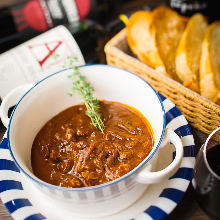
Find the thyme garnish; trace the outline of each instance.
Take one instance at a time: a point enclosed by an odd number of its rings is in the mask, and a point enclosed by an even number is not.
[[[81,74],[78,67],[73,64],[77,61],[77,57],[69,57],[65,63],[65,67],[71,68],[73,70],[72,74],[68,76],[69,78],[73,80],[73,86],[71,92],[67,93],[72,97],[73,93],[78,92],[87,109],[87,116],[89,116],[91,120],[91,124],[94,126],[103,133],[104,133],[104,129],[105,127],[103,122],[101,113],[99,112],[99,108],[100,108],[98,99],[97,99],[93,97],[93,93],[94,89],[88,81],[87,83],[86,77]]]

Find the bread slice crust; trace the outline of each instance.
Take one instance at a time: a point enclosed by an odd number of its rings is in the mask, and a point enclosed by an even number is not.
[[[179,81],[179,79],[176,73],[176,67],[175,63],[176,51],[183,33],[185,29],[187,21],[188,20],[179,15],[174,11],[169,8],[165,7],[159,7],[155,9],[154,9],[152,13],[152,21],[153,25],[155,28],[155,40],[156,46],[158,49],[159,54],[164,64],[166,71],[171,77],[172,78],[178,81]]]
[[[200,62],[200,89],[201,95],[210,100],[218,104],[220,103],[220,58],[219,60],[220,54],[220,22],[216,21],[209,26],[206,31],[205,37],[202,44],[202,50]]]
[[[208,26],[208,23],[206,19],[203,15],[198,13],[191,17],[189,20],[185,30],[180,41],[179,45],[177,49],[176,58],[176,72],[183,85],[194,91],[199,93],[200,91],[199,80],[199,66],[201,54],[202,42],[204,38],[206,30]]]
[[[147,11],[138,11],[131,15],[131,16],[127,25],[127,38],[128,44],[132,51],[138,58],[141,61],[151,67],[155,69],[157,69],[161,72],[165,74],[165,67],[156,47],[154,34],[155,36],[155,30],[153,26],[152,25],[152,13]]]

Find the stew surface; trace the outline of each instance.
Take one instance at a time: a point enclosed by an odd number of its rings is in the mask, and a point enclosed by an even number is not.
[[[154,143],[154,139],[151,127],[149,123],[140,112],[131,107],[115,102],[101,101],[100,108],[105,126],[104,134],[91,125],[91,120],[86,114],[86,109],[84,105],[75,105],[63,111],[47,122],[37,135],[33,143],[31,159],[33,171],[35,175],[44,181],[54,185],[65,187],[84,187],[102,184],[119,178],[133,169],[143,161],[152,149]]]

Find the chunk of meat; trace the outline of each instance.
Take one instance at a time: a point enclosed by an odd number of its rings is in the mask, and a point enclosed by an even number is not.
[[[84,186],[83,182],[77,177],[73,175],[67,175],[63,176],[60,182],[59,186],[64,187],[73,187],[77,188],[82,187]]]
[[[87,147],[88,147],[88,143],[84,140],[80,140],[82,141],[78,141],[76,144],[77,148],[79,149],[83,149]]]
[[[129,120],[120,120],[118,124],[118,127],[121,128],[131,134],[134,135],[136,134],[136,131],[135,126],[133,126],[131,121]]]
[[[119,154],[116,150],[111,156],[110,154],[106,160],[105,165],[105,166],[110,167],[111,167],[115,166],[118,162],[118,156]]]
[[[76,135],[79,137],[88,136],[90,133],[90,131],[88,127],[84,126],[81,126],[77,127],[76,131]]]
[[[60,156],[59,152],[58,152],[53,149],[52,149],[49,155],[49,158],[55,163],[59,162],[60,160]]]
[[[85,162],[87,161],[86,160],[89,158],[91,151],[92,153],[93,147],[91,146],[87,148],[84,148],[84,149],[80,151],[80,155],[79,153],[78,156],[76,160],[76,163],[74,168],[74,172],[82,172],[84,170],[89,168],[89,164]]]
[[[42,154],[45,159],[49,159],[50,157],[50,152],[48,146],[44,145],[41,147],[41,150]]]
[[[71,171],[73,167],[74,163],[74,162],[71,158],[69,159],[64,159],[60,162],[57,164],[57,168],[60,172],[65,173],[67,173]]]
[[[133,152],[131,149],[130,151],[126,151],[120,152],[120,157],[119,155],[120,160],[128,160],[133,156]]]
[[[75,133],[73,129],[69,128],[67,128],[66,131],[65,136],[68,141],[73,140],[71,141],[76,141],[76,138],[74,137]]]

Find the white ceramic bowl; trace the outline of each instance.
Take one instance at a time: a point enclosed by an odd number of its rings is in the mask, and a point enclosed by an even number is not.
[[[8,127],[8,136],[10,152],[15,162],[19,168],[30,181],[41,191],[47,194],[52,198],[60,200],[69,204],[76,214],[84,216],[97,216],[108,215],[119,211],[127,207],[136,201],[143,193],[149,184],[161,182],[174,174],[179,167],[183,154],[183,148],[180,139],[174,132],[165,129],[165,115],[163,105],[157,93],[146,81],[134,74],[124,70],[106,65],[89,65],[80,67],[80,71],[91,83],[95,89],[94,96],[101,100],[108,100],[120,102],[134,107],[140,111],[148,120],[152,126],[155,137],[155,143],[152,150],[145,160],[134,169],[122,177],[108,183],[91,187],[79,188],[67,188],[54,186],[43,181],[38,178],[33,174],[31,164],[31,149],[34,138],[38,132],[48,120],[63,110],[73,105],[81,103],[80,97],[76,93],[71,97],[66,94],[71,90],[72,82],[68,77],[72,70],[64,70],[56,73],[44,79],[30,89],[20,100],[13,111]],[[176,148],[176,156],[173,162],[167,167],[161,171],[151,172],[154,166],[157,158],[155,153],[168,141],[172,142]],[[9,106],[31,85],[26,85],[18,88],[13,91],[4,99],[0,108],[0,113],[2,120],[6,126],[8,122],[7,113]]]

